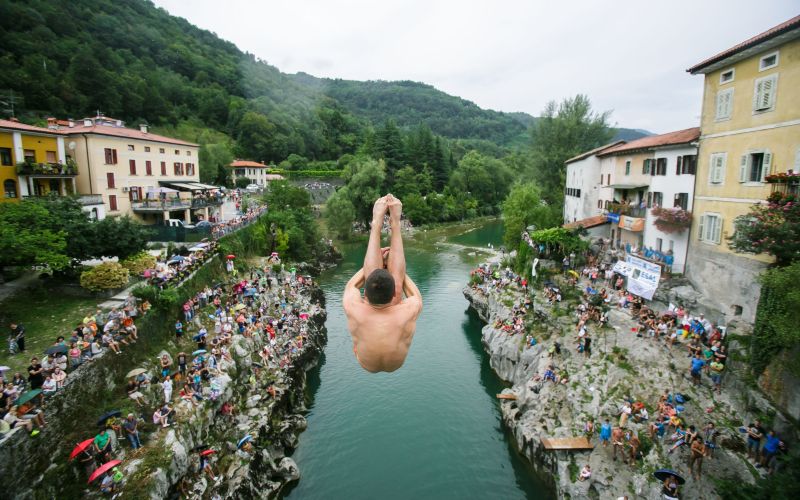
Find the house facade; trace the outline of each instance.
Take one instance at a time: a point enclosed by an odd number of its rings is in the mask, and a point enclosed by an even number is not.
[[[242,178],[247,178],[253,183],[258,185],[263,188],[270,182],[276,180],[282,180],[283,176],[276,174],[269,173],[270,167],[263,163],[247,160],[236,159],[229,166],[232,170],[231,174],[234,185],[237,179]]]
[[[186,224],[198,219],[212,220],[223,203],[216,197],[205,194],[217,188],[199,183],[198,144],[150,133],[144,124],[138,129],[126,128],[122,121],[100,115],[77,121],[55,121],[51,126],[66,137],[67,148],[77,164],[78,171],[77,182],[78,192],[99,196],[108,215],[117,216],[128,215],[145,224],[160,223],[168,219],[182,219]]]
[[[773,259],[765,254],[755,255],[734,253],[727,240],[734,233],[736,219],[746,214],[754,204],[763,203],[776,186],[767,182],[767,176],[778,173],[796,172],[800,170],[800,15],[771,29],[701,62],[686,71],[694,75],[704,74],[704,90],[698,158],[693,223],[690,236],[692,249],[688,263],[688,276],[699,290],[715,300],[718,308],[731,316],[740,316],[747,321],[753,322],[760,292],[757,277]]]
[[[624,143],[624,141],[618,141],[600,147],[577,156],[566,161],[566,182],[564,202],[563,219],[565,224],[578,222],[603,213],[603,205],[598,203],[600,187],[609,182],[610,173],[602,173],[600,168],[601,160],[597,155],[604,150]]]

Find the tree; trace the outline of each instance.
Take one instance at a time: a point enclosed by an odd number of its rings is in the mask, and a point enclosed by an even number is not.
[[[90,256],[95,258],[108,257],[116,257],[124,259],[137,254],[145,249],[151,236],[151,229],[137,222],[127,215],[122,217],[107,217],[101,220],[91,222],[90,228],[95,244],[90,251]]]
[[[65,231],[61,230],[57,231],[52,230],[53,222],[53,216],[45,207],[39,204],[24,201],[19,203],[8,203],[0,204],[0,268],[7,266],[29,266],[33,265],[46,266],[53,270],[60,270],[69,266],[70,260],[66,253]]]
[[[385,187],[387,191],[392,189],[394,182],[394,178],[395,172],[402,168],[404,164],[404,151],[402,135],[400,131],[393,120],[387,120],[384,124],[383,128],[378,131],[375,137],[375,151],[378,158],[383,160],[385,168]]]
[[[403,201],[407,195],[414,194],[420,195],[420,191],[416,172],[412,167],[406,166],[396,172],[395,176],[394,185],[392,189],[393,194]]]
[[[310,209],[311,205],[311,201],[310,194],[304,189],[293,185],[286,181],[274,181],[269,184],[269,188],[266,193],[264,199],[270,208],[283,209]]]
[[[227,168],[235,158],[229,144],[225,143],[202,144],[199,154],[199,159],[200,169],[199,171],[200,181],[204,183],[229,185],[229,172]]]
[[[431,209],[424,198],[419,193],[414,193],[407,196],[403,201],[403,211],[408,219],[415,225],[419,225],[427,223],[431,221],[433,216],[432,215]]]
[[[244,189],[245,188],[252,183],[251,179],[247,177],[237,177],[235,183],[235,187],[240,189]]]
[[[563,192],[565,184],[565,161],[579,154],[598,147],[609,142],[614,133],[607,124],[610,112],[596,113],[592,111],[591,103],[587,96],[579,94],[573,98],[564,99],[558,106],[554,101],[548,103],[540,118],[536,120],[531,132],[532,140],[532,171],[529,176],[536,180],[540,186],[543,199],[549,204],[554,212],[560,213],[563,205]]]
[[[506,196],[513,177],[508,168],[500,161],[483,155],[476,151],[470,151],[458,162],[458,166],[452,173],[449,184],[453,191],[467,194],[467,198],[474,198],[478,203],[478,209],[483,213],[494,213],[494,209]]]
[[[515,248],[519,243],[521,234],[528,226],[533,225],[538,229],[545,229],[558,223],[554,220],[552,212],[546,204],[541,200],[539,190],[534,183],[519,183],[513,186],[503,205],[503,218],[505,230],[504,243],[508,248]]]
[[[361,158],[353,161],[347,166],[344,172],[348,197],[355,209],[357,218],[368,226],[372,216],[372,207],[374,203],[381,195],[381,187],[384,183],[385,177],[385,166],[383,161]]]
[[[325,215],[329,228],[337,238],[344,239],[348,239],[352,234],[352,226],[353,222],[356,218],[356,210],[349,198],[348,188],[345,186],[336,191],[328,200],[325,207]]]
[[[800,260],[800,199],[797,195],[774,192],[769,196],[767,205],[754,205],[748,214],[735,220],[736,230],[730,240],[731,246],[736,252],[751,253],[766,253],[775,257],[777,266],[786,266],[792,262]]]

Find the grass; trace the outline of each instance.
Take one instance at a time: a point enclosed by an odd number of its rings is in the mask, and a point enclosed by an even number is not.
[[[45,349],[54,343],[59,334],[68,339],[71,332],[82,320],[88,312],[96,310],[98,299],[93,297],[75,297],[57,293],[45,286],[38,286],[22,290],[0,303],[0,323],[4,334],[1,339],[3,343],[0,350],[0,364],[11,367],[9,378],[16,371],[24,372],[30,362],[31,357],[36,356],[41,360]],[[8,349],[8,326],[11,321],[17,322],[25,327],[25,352],[10,355]]]

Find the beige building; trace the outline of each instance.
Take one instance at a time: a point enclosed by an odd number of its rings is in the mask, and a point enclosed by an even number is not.
[[[694,75],[705,75],[693,221],[687,275],[701,291],[714,299],[716,307],[731,316],[740,316],[747,321],[754,322],[759,293],[758,276],[773,259],[765,254],[756,255],[736,253],[730,247],[727,239],[734,234],[737,219],[747,214],[754,204],[763,203],[773,190],[797,190],[797,179],[782,181],[771,176],[800,171],[800,15],[695,65],[687,70]]]
[[[284,180],[282,175],[269,173],[270,167],[263,163],[247,160],[243,160],[237,159],[228,166],[232,169],[232,180],[235,185],[237,178],[247,178],[253,183],[263,188],[270,182],[276,180]]]
[[[187,224],[195,220],[209,220],[220,216],[221,199],[213,194],[217,187],[199,183],[198,144],[150,133],[146,125],[141,125],[139,129],[126,128],[122,121],[100,115],[78,121],[50,121],[50,127],[65,135],[68,154],[73,157],[78,166],[77,189],[79,193],[101,196],[107,215],[129,215],[144,223],[150,224],[161,223],[169,219],[181,219]]]

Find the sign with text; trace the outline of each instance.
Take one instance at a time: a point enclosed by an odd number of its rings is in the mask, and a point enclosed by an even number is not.
[[[658,265],[637,257],[631,255],[627,255],[626,260],[627,267],[629,268],[627,287],[630,292],[649,300],[651,300],[658,286],[661,272],[661,267]]]
[[[620,216],[619,227],[633,232],[640,232],[644,230],[645,222],[643,218],[638,218],[627,216]]]

